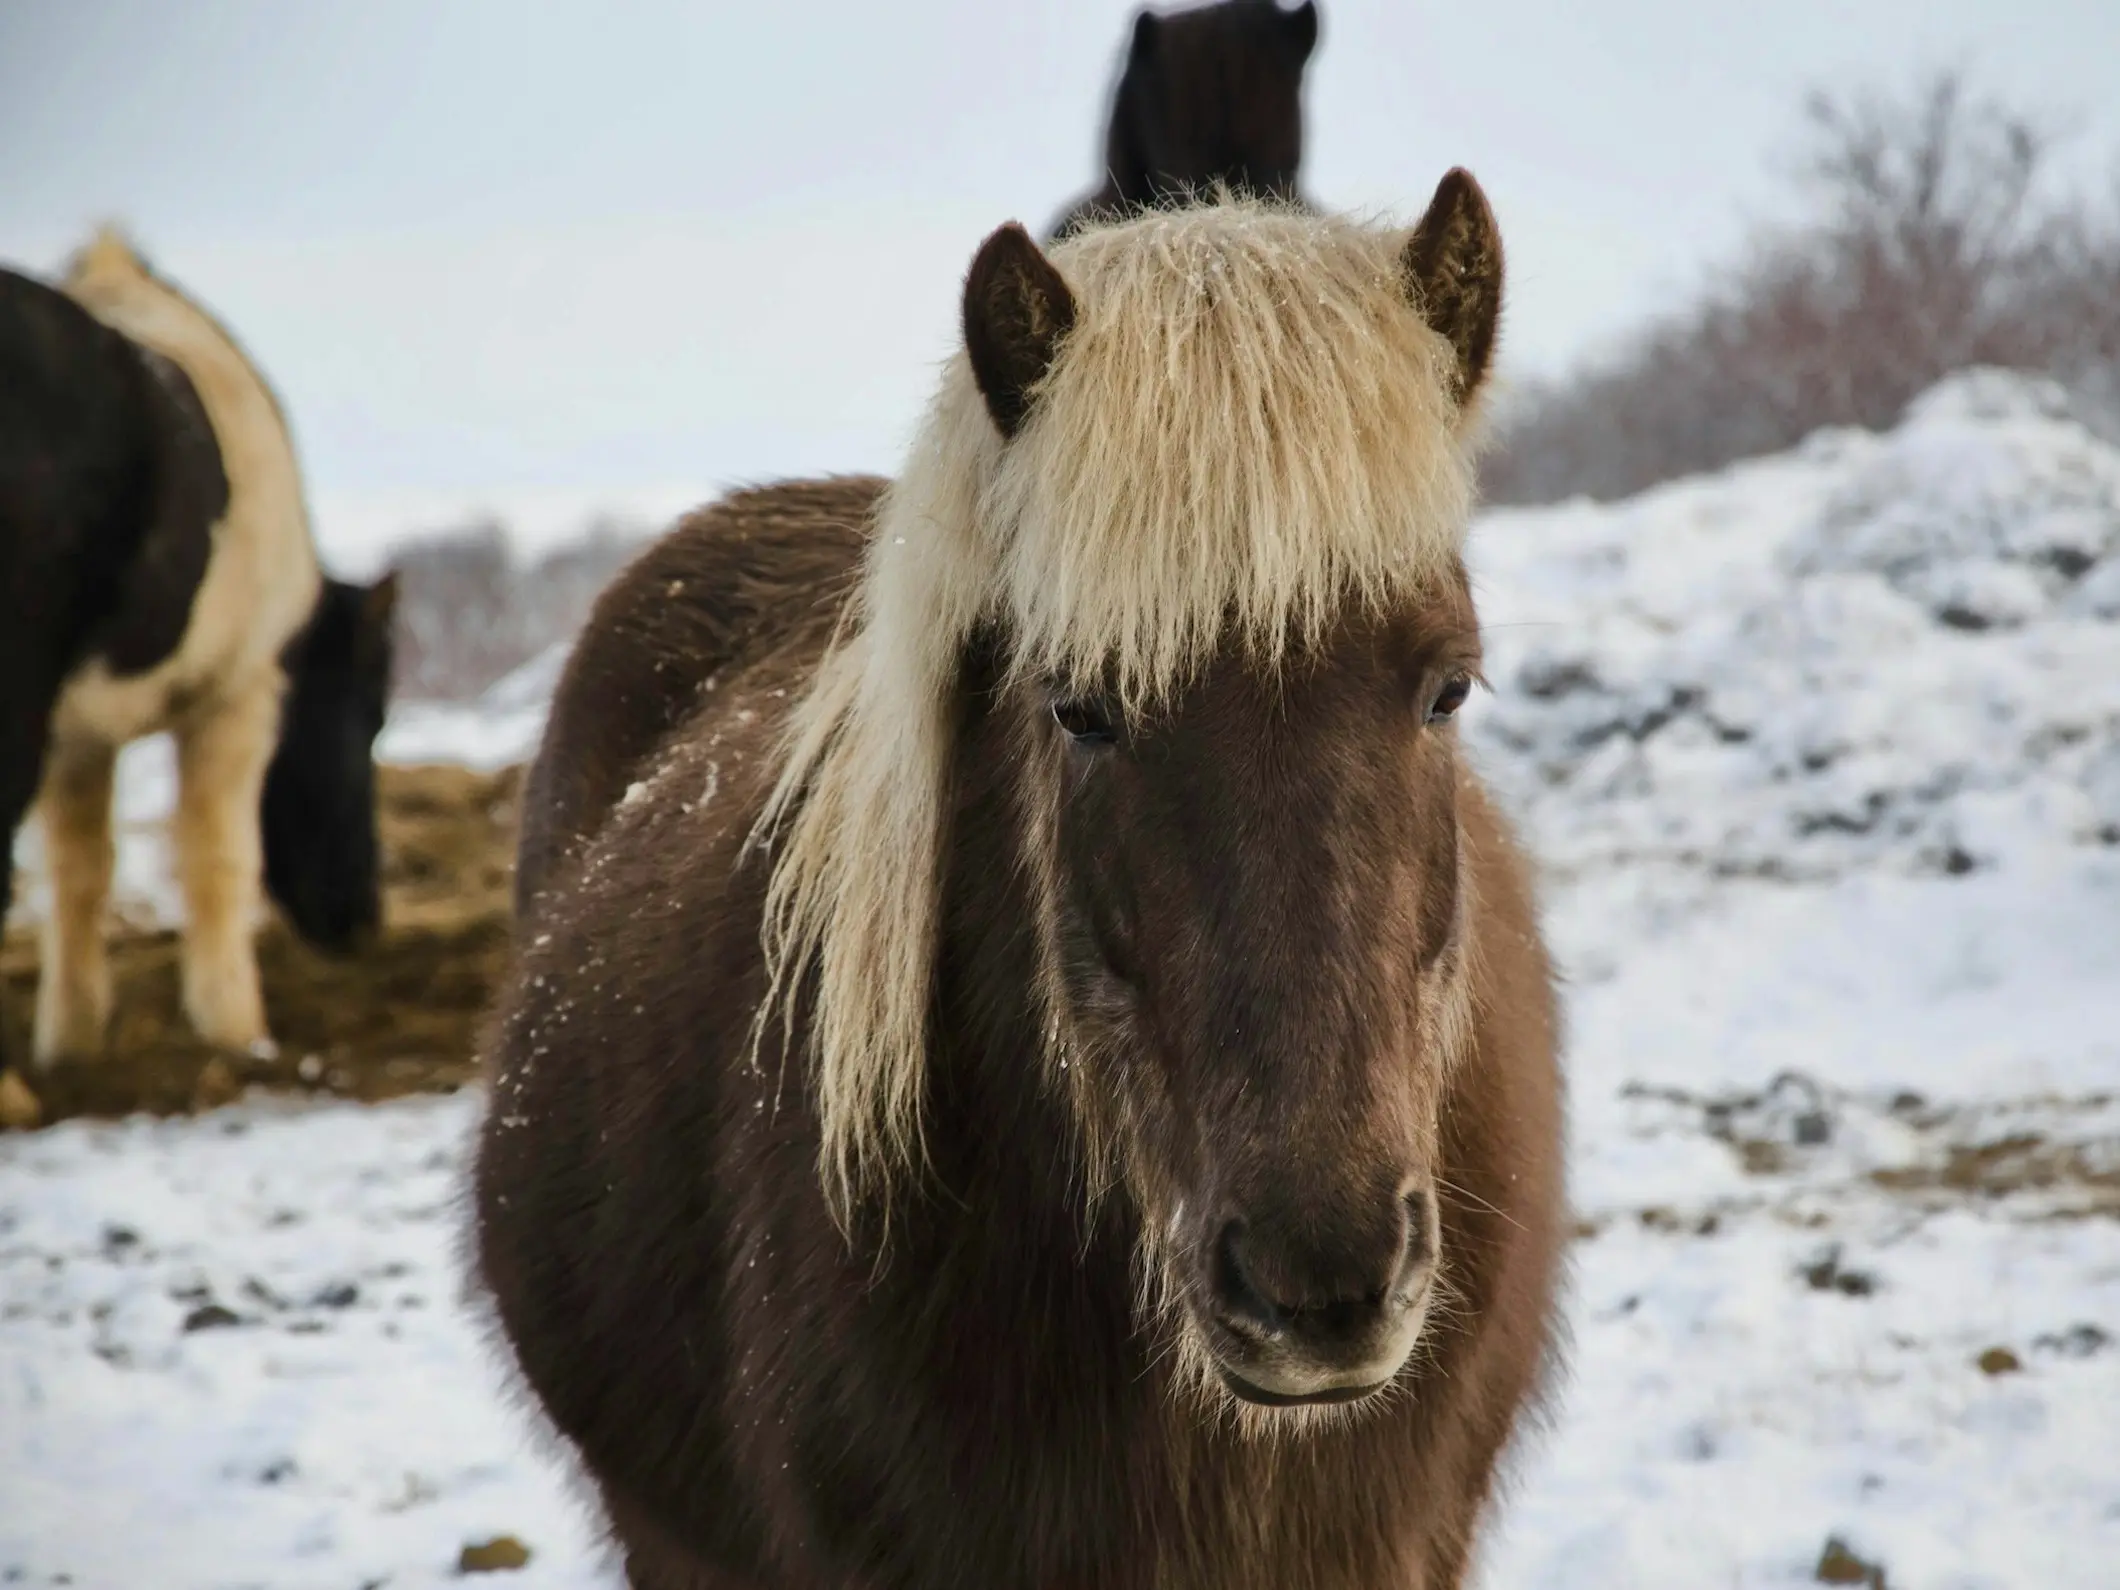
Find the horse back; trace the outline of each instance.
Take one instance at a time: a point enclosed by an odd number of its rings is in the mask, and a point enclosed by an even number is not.
[[[16,273],[0,271],[0,566],[8,609],[0,633],[11,678],[58,678],[75,666],[116,604],[125,574],[143,543],[156,487],[156,386],[140,350],[52,288]]]
[[[865,545],[870,517],[885,482],[872,476],[787,483],[735,493],[689,515],[634,559],[600,596],[562,671],[539,748],[527,776],[517,857],[516,898],[519,915],[601,825],[675,728],[689,716],[723,671],[786,642],[799,631],[824,633],[839,611]]]

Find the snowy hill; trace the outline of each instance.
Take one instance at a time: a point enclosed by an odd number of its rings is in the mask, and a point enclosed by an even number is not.
[[[2120,455],[2072,422],[2050,387],[1979,371],[1934,390],[1890,435],[1822,434],[1797,451],[1624,502],[1488,515],[1473,544],[1495,694],[1468,729],[1545,865],[1549,931],[1569,979],[1572,1188],[1588,1234],[1576,1251],[1575,1362],[1556,1437],[1526,1464],[1491,1560],[1493,1585],[1809,1583],[1829,1537],[1888,1567],[1891,1585],[2101,1584],[2120,1552],[2120,1481],[2100,1458],[2120,1409]]]
[[[1542,859],[1549,930],[1567,977],[1577,1242],[1569,1314],[1575,1346],[1550,1433],[1528,1444],[1485,1564],[1489,1586],[1810,1584],[1830,1539],[1905,1587],[2110,1584],[2120,1550],[2120,1014],[2120,454],[2073,421],[2055,390],[2008,374],[1974,371],[1931,392],[1891,434],[1820,434],[1799,450],[1615,504],[1490,513],[1472,543],[1494,693],[1467,708],[1464,733]],[[163,1583],[440,1584],[458,1543],[505,1528],[537,1547],[525,1585],[606,1583],[558,1473],[499,1413],[477,1332],[450,1299],[447,1182],[474,1100],[359,1110],[241,1106],[210,1123],[76,1127],[0,1144],[0,1295],[23,1300],[0,1315],[0,1474],[42,1473],[31,1508],[0,1498],[0,1571],[110,1578],[120,1483],[153,1490]],[[475,709],[405,708],[387,731],[386,755],[509,761],[534,743],[556,656],[508,679]],[[151,914],[158,766],[147,751],[127,761],[135,907]],[[179,1331],[207,1291],[258,1333]],[[156,1451],[133,1469],[106,1463],[137,1431]],[[345,1306],[303,1304],[343,1280],[359,1294]],[[307,1240],[271,1235],[291,1211]]]
[[[1529,809],[1547,862],[1566,876],[1625,861],[1679,862],[1726,875],[1815,880],[1878,866],[1895,874],[1968,871],[2057,846],[2120,841],[2120,457],[2065,418],[2058,390],[1995,372],[1976,372],[1932,392],[1893,434],[1822,433],[1796,454],[1661,489],[1625,505],[1490,515],[1476,537],[1499,700],[1481,728]]]

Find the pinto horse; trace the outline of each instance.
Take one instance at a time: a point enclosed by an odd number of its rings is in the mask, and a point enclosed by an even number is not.
[[[1549,1369],[1564,1199],[1555,1002],[1524,861],[1460,749],[1452,720],[1479,670],[1479,631],[1461,555],[1472,491],[1471,426],[1500,308],[1501,242],[1478,186],[1454,171],[1410,231],[1234,201],[1092,228],[1044,253],[1015,225],[982,246],[964,284],[963,337],[898,479],[808,482],[741,493],[684,521],[607,592],[566,670],[526,796],[522,952],[487,1039],[492,1088],[475,1164],[477,1266],[522,1377],[595,1482],[636,1590],[999,1586],[1374,1590],[1460,1585],[1502,1453]]]
[[[115,753],[132,738],[173,730],[181,775],[173,835],[186,915],[182,972],[185,1009],[201,1037],[234,1050],[269,1043],[252,942],[263,880],[300,933],[325,949],[346,949],[377,925],[380,906],[372,749],[387,698],[394,577],[363,587],[323,577],[310,534],[291,437],[273,393],[224,328],[107,232],[75,256],[62,291],[0,271],[0,764],[0,818],[10,839],[34,799],[42,819],[51,887],[37,1000],[34,1049],[41,1064],[101,1048],[113,995],[102,921],[111,879]]]
[[[1320,34],[1315,0],[1284,11],[1275,0],[1222,0],[1168,15],[1145,10],[1137,14],[1108,118],[1101,187],[1073,204],[1054,225],[1054,236],[1140,209],[1191,202],[1218,186],[1297,203],[1302,141],[1301,81]]]

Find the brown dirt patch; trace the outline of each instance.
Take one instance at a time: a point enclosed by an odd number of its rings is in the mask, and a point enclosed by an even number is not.
[[[1884,1169],[1872,1173],[1872,1181],[1896,1193],[1948,1192],[1955,1195],[1999,1198],[2028,1192],[2072,1194],[2086,1213],[2120,1212],[2120,1163],[2095,1144],[2055,1142],[2034,1133],[2016,1133],[1990,1141],[1953,1144],[1938,1163],[1916,1167]]]
[[[176,934],[120,932],[111,945],[118,994],[107,1054],[21,1078],[33,1090],[45,1124],[79,1115],[112,1116],[143,1110],[166,1115],[213,1106],[242,1085],[378,1100],[418,1092],[449,1091],[474,1078],[477,1029],[506,964],[511,934],[511,884],[520,769],[488,774],[447,766],[381,768],[380,823],[385,869],[385,931],[379,941],[358,957],[338,961],[315,954],[275,920],[259,934],[259,958],[268,1015],[281,1052],[273,1059],[218,1054],[195,1039],[180,1013]],[[0,1012],[10,1055],[27,1055],[38,955],[33,935],[17,932],[0,945]]]

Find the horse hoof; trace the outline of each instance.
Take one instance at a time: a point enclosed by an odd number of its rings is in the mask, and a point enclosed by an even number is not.
[[[43,1113],[40,1101],[25,1081],[12,1069],[0,1072],[0,1130],[25,1131],[34,1129],[41,1124]]]

